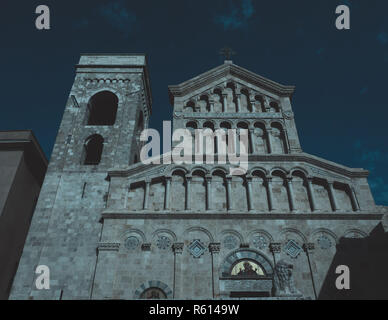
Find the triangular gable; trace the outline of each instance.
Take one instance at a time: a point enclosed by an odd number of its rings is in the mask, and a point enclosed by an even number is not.
[[[206,86],[230,75],[247,82],[253,85],[267,90],[281,96],[287,96],[291,97],[295,89],[295,86],[285,86],[256,74],[232,63],[224,63],[224,64],[177,85],[168,86],[170,98],[173,103],[173,97],[180,97]]]

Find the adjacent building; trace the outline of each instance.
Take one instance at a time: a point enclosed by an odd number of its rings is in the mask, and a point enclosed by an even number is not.
[[[0,299],[7,299],[11,289],[13,279],[16,272],[35,207],[43,181],[47,166],[47,160],[38,143],[35,137],[31,131],[4,131],[0,133]]]

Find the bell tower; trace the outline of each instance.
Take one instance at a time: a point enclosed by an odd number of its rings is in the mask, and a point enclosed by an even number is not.
[[[89,298],[92,285],[93,274],[96,261],[96,244],[98,243],[101,226],[99,222],[102,210],[106,207],[107,195],[111,183],[106,180],[109,168],[122,168],[137,162],[141,148],[139,137],[142,130],[147,127],[151,109],[151,95],[146,55],[108,55],[84,54],[77,65],[75,79],[66,106],[44,182],[11,293],[11,299],[66,298],[66,296],[77,296],[81,299]],[[46,265],[50,270],[51,290],[38,290],[35,286],[35,268],[39,265]]]
[[[96,171],[104,171],[114,166],[126,166],[133,163],[137,157],[140,150],[139,137],[140,133],[148,124],[152,101],[145,55],[82,55],[79,63],[76,67],[76,77],[68,100],[51,159],[51,165],[63,170],[72,169],[89,171],[89,167]]]

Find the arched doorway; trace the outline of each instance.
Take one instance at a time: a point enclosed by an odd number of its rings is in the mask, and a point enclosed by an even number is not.
[[[163,282],[158,280],[151,280],[141,284],[141,285],[134,293],[134,299],[172,299],[173,295],[173,293],[169,286]]]
[[[140,299],[167,299],[167,295],[166,294],[162,289],[156,287],[152,287],[143,291],[140,296]]]
[[[226,298],[250,298],[269,297],[272,295],[274,271],[269,259],[268,259],[262,254],[254,250],[248,249],[240,249],[229,254],[221,265],[220,272],[220,295]]]

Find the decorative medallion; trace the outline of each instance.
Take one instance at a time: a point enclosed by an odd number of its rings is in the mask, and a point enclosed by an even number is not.
[[[235,236],[231,235],[228,235],[224,237],[223,244],[227,249],[233,249],[237,247],[238,245],[238,240]]]
[[[198,258],[204,253],[206,248],[204,244],[198,239],[196,239],[192,241],[188,247],[190,254],[192,254],[194,258]]]
[[[329,249],[332,245],[331,241],[327,236],[323,235],[321,235],[318,239],[317,241],[319,245],[320,248],[323,249]]]
[[[125,245],[124,243],[125,248],[132,251],[136,249],[139,245],[140,242],[139,242],[138,238],[134,236],[129,236],[125,241]]]
[[[256,248],[261,250],[268,246],[268,244],[267,239],[263,236],[256,236],[254,237],[253,238],[253,246]]]
[[[302,248],[297,242],[293,240],[289,240],[286,244],[284,248],[286,253],[290,256],[290,257],[295,258],[299,255],[302,250]]]
[[[164,236],[159,236],[157,240],[157,247],[162,250],[165,250],[171,247],[171,241],[168,237]]]

